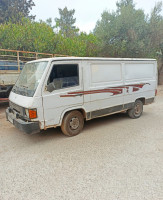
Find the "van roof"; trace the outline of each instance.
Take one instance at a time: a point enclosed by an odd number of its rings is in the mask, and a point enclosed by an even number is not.
[[[142,58],[112,58],[96,57],[54,57],[52,58],[46,58],[40,59],[33,61],[29,61],[32,62],[47,61],[69,61],[73,60],[84,61],[156,61],[156,59]]]

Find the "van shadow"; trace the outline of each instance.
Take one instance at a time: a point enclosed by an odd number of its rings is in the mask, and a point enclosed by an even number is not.
[[[126,113],[117,113],[119,114],[115,114],[98,118],[93,119],[85,122],[84,127],[82,134],[88,134],[88,133],[91,129],[92,131],[97,129],[99,127],[103,128],[103,126],[110,125],[118,124],[118,123],[123,121],[126,120],[131,120]],[[30,136],[25,134],[27,139],[35,143],[36,141],[38,142],[52,140],[56,140],[54,141],[61,140],[68,140],[73,137],[71,137],[65,136],[62,132],[60,127],[56,127],[58,128],[50,128],[46,130],[44,130],[39,133],[31,135]],[[141,117],[148,115],[145,111]],[[77,137],[76,135],[75,137]]]
[[[96,118],[89,121],[86,121],[84,125],[84,130],[82,134],[84,134],[90,130],[96,130],[96,128],[100,126],[101,128],[109,123],[109,124],[118,123],[118,121],[122,121],[129,118],[128,117],[125,113],[117,113],[119,114],[114,114],[112,115],[99,118]],[[71,138],[66,136],[61,132],[60,126],[56,128],[50,128],[46,130],[44,130],[39,133],[31,135],[33,137],[30,137],[30,138],[38,140],[49,140],[53,139],[57,140],[62,139],[66,139]]]
[[[96,118],[86,122],[85,125],[84,130],[88,131],[93,128],[94,129],[95,129],[100,126],[101,126],[101,128],[106,125],[109,124],[118,123],[118,121],[123,121],[124,119],[128,119],[128,117],[126,113],[116,113],[118,114],[113,114],[111,115],[98,118]]]
[[[43,140],[57,139],[61,139],[65,138],[64,134],[62,134],[60,127],[56,127],[58,128],[48,128],[50,129],[40,131],[40,133],[35,134],[31,135],[31,137],[32,139]]]

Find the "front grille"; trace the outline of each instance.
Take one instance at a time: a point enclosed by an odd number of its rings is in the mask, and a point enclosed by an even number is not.
[[[25,114],[25,109],[22,107],[10,101],[9,100],[9,104],[10,108],[18,113],[22,116],[26,115]]]

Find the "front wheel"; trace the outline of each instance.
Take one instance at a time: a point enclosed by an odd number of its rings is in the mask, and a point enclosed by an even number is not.
[[[139,118],[142,114],[143,112],[143,104],[141,100],[136,100],[134,104],[134,107],[133,108],[128,110],[127,112],[129,117],[133,119]]]
[[[69,112],[64,116],[61,127],[62,132],[67,136],[74,136],[80,133],[83,128],[84,124],[84,119],[82,113],[78,111],[72,111],[70,112]]]

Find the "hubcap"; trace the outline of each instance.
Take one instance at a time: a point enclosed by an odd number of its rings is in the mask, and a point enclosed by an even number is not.
[[[141,106],[138,104],[136,105],[135,106],[135,114],[140,114],[141,110]]]
[[[71,119],[70,124],[70,128],[74,130],[78,128],[79,126],[79,119],[75,117]]]

